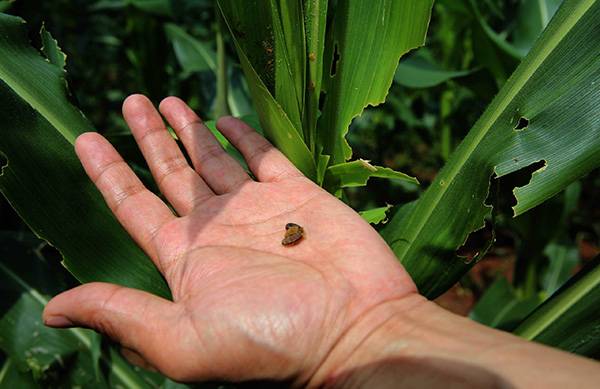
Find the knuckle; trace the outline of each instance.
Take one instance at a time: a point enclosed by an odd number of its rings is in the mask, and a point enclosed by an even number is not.
[[[257,143],[260,141],[264,141],[262,142],[268,143],[268,141],[256,132],[254,130],[248,129],[249,130],[245,131],[240,135],[239,136],[237,140],[238,143],[254,147],[256,142]]]
[[[141,136],[137,142],[141,144],[148,141],[151,136],[159,135],[166,131],[166,128],[162,127],[158,127],[160,128],[151,128],[147,129],[145,133]]]
[[[100,168],[100,172],[98,174],[93,180],[94,184],[97,186],[104,180],[111,176],[115,173],[115,169],[121,168],[124,161],[120,160],[116,160],[118,161],[113,161],[105,165]]]
[[[130,169],[123,160],[113,162],[107,165],[94,180],[94,184],[102,191],[107,203],[112,210],[116,213],[126,200],[142,192],[145,188],[137,178],[132,180],[127,178],[127,169]]]
[[[178,155],[170,156],[163,159],[157,164],[156,171],[157,180],[159,185],[161,185],[165,178],[173,174],[180,172],[188,167],[187,161],[182,157]]]
[[[120,289],[119,287],[115,287],[107,296],[102,299],[100,305],[93,309],[90,316],[89,324],[92,328],[101,333],[104,334],[114,340],[119,341],[120,337],[111,314],[111,304],[118,294]]]
[[[250,163],[259,157],[263,156],[273,150],[273,146],[264,139],[255,140],[255,143],[251,145],[251,151],[246,159],[248,163]]]
[[[97,313],[91,317],[90,324],[91,328],[115,341],[119,342],[120,340],[118,333],[116,329],[111,320],[108,320],[106,316],[102,313]]]
[[[202,120],[198,119],[195,119],[181,126],[179,131],[180,133],[191,132],[189,131],[193,132],[198,129],[197,128],[198,126],[202,126],[203,124]]]
[[[122,186],[116,187],[115,186],[111,201],[111,207],[116,214],[126,201],[132,197],[136,196],[144,190],[144,187],[137,183],[133,183]]]
[[[206,146],[200,151],[196,160],[197,166],[201,166],[213,160],[217,160],[223,156],[224,151],[220,144],[211,144]]]

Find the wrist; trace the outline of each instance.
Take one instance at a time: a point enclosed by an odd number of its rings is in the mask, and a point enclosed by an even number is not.
[[[402,355],[414,352],[408,349],[408,337],[418,326],[423,311],[428,311],[431,303],[423,297],[415,293],[399,299],[388,301],[372,308],[360,317],[340,338],[309,382],[308,387],[319,387],[334,388],[351,387],[350,382],[360,378],[369,367],[398,355]]]
[[[342,388],[451,387],[566,387],[573,384],[583,387],[600,379],[600,371],[596,362],[531,342],[526,341],[511,334],[489,328],[447,311],[417,294],[412,294],[400,300],[389,301],[374,308],[361,317],[341,338],[309,383],[308,387]]]
[[[380,388],[411,387],[440,387],[454,384],[460,387],[502,387],[503,379],[494,372],[477,366],[477,356],[494,347],[494,337],[473,335],[471,325],[478,325],[465,318],[459,317],[448,312],[419,295],[415,294],[399,300],[391,301],[376,307],[363,316],[341,339],[310,383],[309,387],[342,388],[361,388],[376,387]]]

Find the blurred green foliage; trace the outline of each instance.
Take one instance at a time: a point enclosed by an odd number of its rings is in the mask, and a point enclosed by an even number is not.
[[[372,179],[367,190],[347,189],[347,200],[356,209],[380,208],[380,213],[365,216],[375,222],[385,222],[389,202],[407,203],[417,198],[420,191],[427,186],[531,46],[560,3],[556,0],[542,1],[545,10],[532,7],[530,0],[438,0],[435,5],[426,46],[412,53],[403,60],[384,105],[366,110],[362,116],[354,120],[347,138],[356,157],[416,176],[422,184],[422,188],[400,182]],[[0,11],[17,15],[28,21],[33,46],[41,47],[39,31],[43,25],[56,38],[67,57],[68,81],[72,98],[99,131],[109,134],[143,178],[147,175],[144,163],[132,145],[119,109],[123,100],[130,93],[145,93],[157,104],[164,96],[176,95],[188,102],[203,118],[213,119],[217,94],[215,54],[219,29],[214,2],[209,0],[60,0],[49,1],[0,1]],[[556,290],[582,264],[582,257],[588,259],[597,254],[600,235],[600,175],[596,171],[539,207],[513,220],[510,207],[514,202],[512,188],[528,182],[530,172],[512,174],[494,182],[491,200],[497,204],[496,225],[498,243],[488,256],[501,260],[502,264],[466,277],[461,284],[479,301],[472,313],[474,319],[499,328],[511,329],[545,298]],[[48,280],[59,279],[50,289],[39,290],[45,297],[76,283],[58,264],[59,255],[27,234],[28,229],[4,199],[0,198],[1,261],[7,261],[11,255],[27,256],[27,263],[40,260],[47,268]],[[21,387],[36,387],[31,378],[60,385],[71,369],[55,360],[44,361],[46,369],[0,352],[0,383],[16,382]],[[223,34],[229,86],[228,108],[236,115],[252,114],[252,108],[229,35]],[[3,320],[14,320],[18,306],[7,303],[2,308]],[[61,351],[74,365],[72,340],[66,340]],[[176,387],[174,383],[151,377],[146,382],[149,386]],[[9,287],[14,301],[23,306],[33,302]],[[475,233],[465,246],[466,251],[481,244]],[[499,312],[493,308],[499,304],[506,308]],[[11,348],[0,341],[4,353]],[[29,269],[42,269],[38,263]],[[44,274],[29,274],[44,279]],[[112,347],[103,341],[102,348]],[[41,312],[41,304],[33,312]]]

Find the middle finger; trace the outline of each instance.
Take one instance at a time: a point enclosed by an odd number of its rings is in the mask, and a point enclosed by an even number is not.
[[[216,194],[222,194],[230,192],[247,182],[251,181],[249,176],[235,159],[226,153],[218,141],[195,113],[181,100],[175,97],[168,97],[161,102],[159,109],[174,129],[184,145],[196,170],[213,190]]]
[[[215,195],[199,175],[190,167],[175,141],[168,132],[161,117],[152,104],[144,95],[134,95],[127,98],[123,105],[123,114],[141,150],[160,189],[179,215],[188,215],[198,204]]]

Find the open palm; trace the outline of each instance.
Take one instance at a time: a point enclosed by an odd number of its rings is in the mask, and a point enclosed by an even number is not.
[[[225,117],[218,122],[219,129],[242,153],[257,181],[253,180],[235,160],[225,153],[217,141],[190,108],[177,98],[166,98],[159,108],[183,143],[194,166],[190,167],[149,100],[137,94],[127,99],[123,107],[124,115],[163,194],[177,215],[158,197],[146,189],[109,143],[97,133],[87,133],[78,138],[76,148],[84,167],[121,223],[152,259],[165,277],[173,293],[173,302],[139,291],[104,283],[86,284],[55,297],[47,306],[44,315],[46,324],[59,327],[78,325],[94,328],[122,343],[127,356],[138,363],[150,365],[177,380],[227,379],[236,381],[265,378],[306,382],[342,337],[363,315],[383,303],[416,293],[414,285],[383,240],[357,213],[307,179],[277,150],[256,132],[237,119]],[[304,236],[296,245],[282,246],[286,223],[300,224],[304,229]]]

